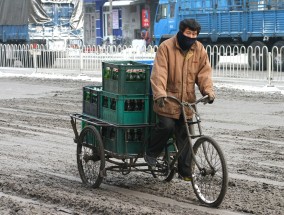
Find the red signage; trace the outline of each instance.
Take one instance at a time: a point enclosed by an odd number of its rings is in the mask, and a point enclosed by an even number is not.
[[[142,9],[142,14],[141,18],[142,16],[141,22],[142,20],[142,28],[146,28],[150,27],[150,10],[148,9]]]

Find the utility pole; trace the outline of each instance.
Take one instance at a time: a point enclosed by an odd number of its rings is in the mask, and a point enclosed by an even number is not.
[[[110,21],[109,19],[110,29],[109,27],[110,31],[110,35],[109,36],[110,40],[110,44],[113,44],[113,13],[112,4],[112,0],[109,0],[109,17]]]

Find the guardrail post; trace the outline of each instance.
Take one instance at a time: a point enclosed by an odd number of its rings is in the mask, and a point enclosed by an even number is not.
[[[80,72],[82,72],[83,68],[83,49],[84,48],[80,49]]]
[[[272,75],[272,67],[271,69],[272,56],[271,52],[268,52],[267,59],[268,57],[267,62],[267,66],[268,70],[267,68],[268,74],[268,83],[267,87],[274,87],[274,85],[272,85],[272,78],[273,80]]]
[[[37,72],[37,57],[36,52],[37,51],[33,50],[33,67]]]

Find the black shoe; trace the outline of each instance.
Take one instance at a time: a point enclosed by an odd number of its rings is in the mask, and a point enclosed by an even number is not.
[[[179,174],[178,173],[178,178],[185,181],[189,182],[193,180],[192,179],[191,176],[183,176]]]
[[[144,156],[144,159],[149,166],[154,167],[155,167],[157,163],[157,159],[154,157],[148,156],[146,153]]]
[[[185,176],[181,178],[183,180],[188,182],[192,181],[192,178],[189,176]]]

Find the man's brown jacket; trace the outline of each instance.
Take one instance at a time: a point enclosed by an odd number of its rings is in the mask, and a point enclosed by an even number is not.
[[[214,95],[212,79],[212,69],[210,65],[206,51],[201,43],[197,41],[193,44],[190,50],[186,53],[183,52],[180,47],[177,40],[177,36],[175,36],[161,43],[157,51],[150,79],[153,93],[153,99],[156,100],[161,97],[165,97],[168,95],[176,97],[181,101],[192,102],[196,101],[195,88],[195,83],[199,88],[201,95],[207,95],[208,93],[211,97],[215,97]],[[169,99],[165,100],[165,106],[161,108],[154,101],[154,110],[157,114],[168,117],[178,119],[180,115],[180,108],[177,103]],[[187,115],[188,118],[192,118],[192,112],[188,110]]]

